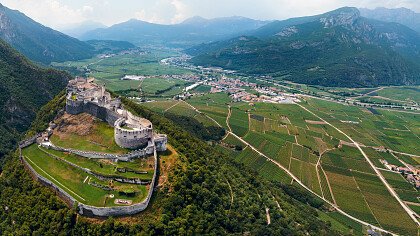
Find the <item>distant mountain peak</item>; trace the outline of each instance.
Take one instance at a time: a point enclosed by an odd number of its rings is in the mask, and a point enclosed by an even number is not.
[[[194,24],[203,22],[207,21],[207,19],[200,16],[194,16],[192,17],[191,17],[183,21],[181,24]]]
[[[320,20],[324,25],[324,27],[329,28],[329,27],[340,26],[353,25],[355,21],[359,18],[360,18],[360,12],[357,8],[351,7],[343,7],[345,8],[340,8],[334,11],[330,12],[325,15],[325,17],[320,18]]]
[[[362,16],[368,18],[388,22],[393,22],[405,25],[418,32],[420,32],[420,13],[416,13],[416,12],[410,9],[406,8],[397,8],[393,9],[381,7],[373,9],[361,8],[360,11]]]

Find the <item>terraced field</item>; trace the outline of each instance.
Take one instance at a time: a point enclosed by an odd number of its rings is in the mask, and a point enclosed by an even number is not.
[[[257,103],[253,106],[239,103],[231,103],[231,116],[228,120],[233,132],[241,137],[252,146],[290,171],[315,193],[327,200],[338,205],[342,210],[362,220],[395,232],[401,232],[405,234],[415,234],[417,228],[414,223],[392,195],[387,190],[358,149],[354,147],[346,137],[332,127],[298,106],[274,104]],[[354,139],[366,145],[391,147],[399,151],[413,151],[412,147],[418,145],[420,140],[414,139],[417,131],[399,136],[403,141],[407,138],[413,138],[407,143],[408,147],[403,147],[402,142],[398,143],[391,141],[392,137],[386,141],[382,140],[382,136],[391,135],[386,132],[397,132],[391,129],[409,129],[410,118],[405,117],[389,112],[379,117],[366,110],[322,101],[309,100],[305,106],[318,113],[327,121],[337,126]],[[274,171],[276,166],[265,167],[264,157],[246,147],[243,151],[231,151],[235,160],[249,166],[266,178],[270,178],[270,174],[260,170]],[[370,147],[363,147],[377,168],[385,168],[380,160],[385,160],[394,164],[401,164],[398,156],[389,152],[377,151]],[[218,102],[208,98],[194,103],[199,110],[211,116],[215,110],[224,111],[223,107],[227,107],[229,103],[225,100]],[[397,189],[402,199],[411,200],[415,199],[412,189]],[[237,145],[230,134],[223,142],[231,144],[231,149]],[[417,160],[408,156],[403,156],[413,162]],[[383,129],[378,132],[377,127]]]

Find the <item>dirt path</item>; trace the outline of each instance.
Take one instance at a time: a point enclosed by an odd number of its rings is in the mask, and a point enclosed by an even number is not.
[[[167,112],[168,111],[179,104],[181,101],[178,101],[178,102],[166,109],[165,109],[163,113]]]
[[[264,154],[262,153],[251,145],[240,137],[235,134],[231,132],[228,132],[234,136],[254,151],[265,158],[273,163],[288,174],[288,175],[292,177],[292,181],[296,182],[308,191],[315,195],[316,196],[322,199],[330,205],[336,210],[340,213],[344,215],[353,220],[377,230],[394,235],[396,235],[377,226],[373,225],[350,215],[344,211],[340,209],[337,205],[324,198],[315,192],[305,185],[292,173],[286,168],[284,167],[276,161],[270,158]]]
[[[220,127],[224,127],[222,126],[215,120],[206,114],[202,112],[201,112],[196,108],[190,104],[186,102],[184,102],[194,110],[199,113],[202,114],[207,117],[207,118],[211,120]]]
[[[356,141],[355,141],[349,136],[345,133],[330,123],[326,121],[305,107],[299,104],[296,104],[306,111],[310,113],[330,126],[335,129],[340,133],[347,137],[356,147],[364,157],[379,178],[388,190],[391,195],[395,198],[410,217],[417,225],[418,226],[420,226],[419,222],[415,216],[416,215],[414,211],[405,204],[399,197],[396,193],[395,191],[388,183],[380,172],[380,171],[376,169],[376,167]]]
[[[341,209],[336,205],[333,193],[330,186],[329,186],[334,202],[335,203],[333,203],[316,193],[300,181],[293,173],[276,161],[270,158],[258,150],[243,139],[234,133],[229,131],[227,133],[232,135],[235,137],[254,151],[268,160],[287,173],[292,179],[292,181],[295,181],[309,192],[322,199],[327,203],[333,207],[336,211],[353,220],[359,223],[372,228],[373,229],[390,234],[395,235],[395,234],[391,232],[369,223],[361,220],[347,213]],[[197,111],[200,111],[188,103],[187,104]],[[211,119],[217,124],[221,127],[222,127],[220,124],[213,119],[209,117]],[[331,125],[330,124],[324,120],[323,121],[327,124]],[[308,110],[306,108],[302,107],[306,110]],[[296,104],[300,106],[302,105],[298,104]],[[315,116],[319,118],[319,117],[315,115]],[[312,112],[309,113],[313,114]],[[327,180],[328,182],[328,177]]]
[[[226,181],[228,185],[230,190],[231,200],[230,209],[232,206],[234,201],[234,197],[232,188],[228,180],[226,178]]]
[[[228,114],[226,120],[226,124],[228,128],[229,131],[232,132],[232,130],[230,126],[229,122],[231,115],[231,107],[232,106],[228,105]]]
[[[270,210],[267,206],[265,209],[266,210],[267,224],[268,225],[272,224],[271,223],[271,219],[269,211]]]

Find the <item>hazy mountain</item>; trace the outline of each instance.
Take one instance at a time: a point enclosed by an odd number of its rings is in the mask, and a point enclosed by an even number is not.
[[[60,31],[63,32],[63,33],[76,38],[79,38],[86,33],[92,30],[103,28],[106,28],[107,26],[101,23],[92,21],[84,21],[86,22],[76,23],[78,24],[67,25],[60,28]]]
[[[0,158],[15,145],[21,134],[28,128],[35,116],[38,109],[49,101],[65,87],[69,78],[68,74],[51,69],[46,69],[40,68],[34,65],[13,49],[2,40],[0,40],[0,134]]]
[[[264,25],[269,22],[264,21],[260,21],[242,17],[231,17],[211,19],[206,19],[199,17],[193,17],[179,24],[169,25],[155,24],[133,19],[123,23],[117,24],[105,29],[97,29],[86,33],[81,38],[85,40],[95,39],[106,40],[117,40],[128,41],[135,44],[145,44],[164,45],[180,47],[189,46],[200,43],[229,38],[254,30]]]
[[[418,33],[400,24],[383,22],[365,18],[360,16],[360,12],[355,8],[340,8],[340,9],[320,15],[273,22],[253,32],[248,36],[238,37],[227,41],[223,41],[191,48],[187,52],[196,56],[192,61],[199,65],[222,67],[248,73],[261,74],[274,74],[297,82],[330,86],[372,86],[390,84],[420,84],[420,37]]]
[[[417,13],[409,9],[405,8],[391,9],[385,8],[367,9],[364,8],[360,9],[361,15],[365,17],[387,22],[394,22],[402,24],[409,27],[414,30],[420,33],[420,13]]]
[[[0,4],[0,38],[11,44],[16,49],[31,59],[46,64],[48,64],[54,61],[58,62],[70,60],[76,60],[90,58],[93,54],[93,47],[85,43],[42,25],[34,21],[19,11],[9,9]]]

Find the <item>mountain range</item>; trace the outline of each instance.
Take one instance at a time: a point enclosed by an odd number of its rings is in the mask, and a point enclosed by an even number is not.
[[[409,9],[405,8],[390,9],[381,7],[381,8],[372,9],[368,9],[364,8],[360,9],[361,15],[367,18],[369,18],[387,22],[395,22],[407,26],[416,31],[420,33],[420,13],[417,13]]]
[[[68,25],[67,25],[60,27],[59,31],[70,36],[75,38],[79,38],[83,35],[90,31],[97,29],[106,28],[107,26],[101,23],[93,21],[84,21],[84,22]]]
[[[97,29],[86,33],[79,39],[86,40],[96,39],[103,40],[118,40],[127,41],[139,45],[162,45],[176,47],[189,47],[196,44],[229,38],[243,34],[256,29],[270,22],[264,21],[255,20],[243,17],[231,17],[211,19],[205,19],[201,17],[193,17],[181,23],[172,25],[167,25],[151,23],[134,19],[103,29]]]
[[[334,11],[319,15],[272,22],[244,36],[190,48],[186,52],[194,56],[192,62],[198,65],[221,67],[251,74],[268,74],[301,83],[314,84],[328,86],[341,86],[352,87],[386,85],[407,85],[420,83],[420,37],[418,33],[407,27],[397,23],[379,21],[362,17],[358,8],[345,7]]]

